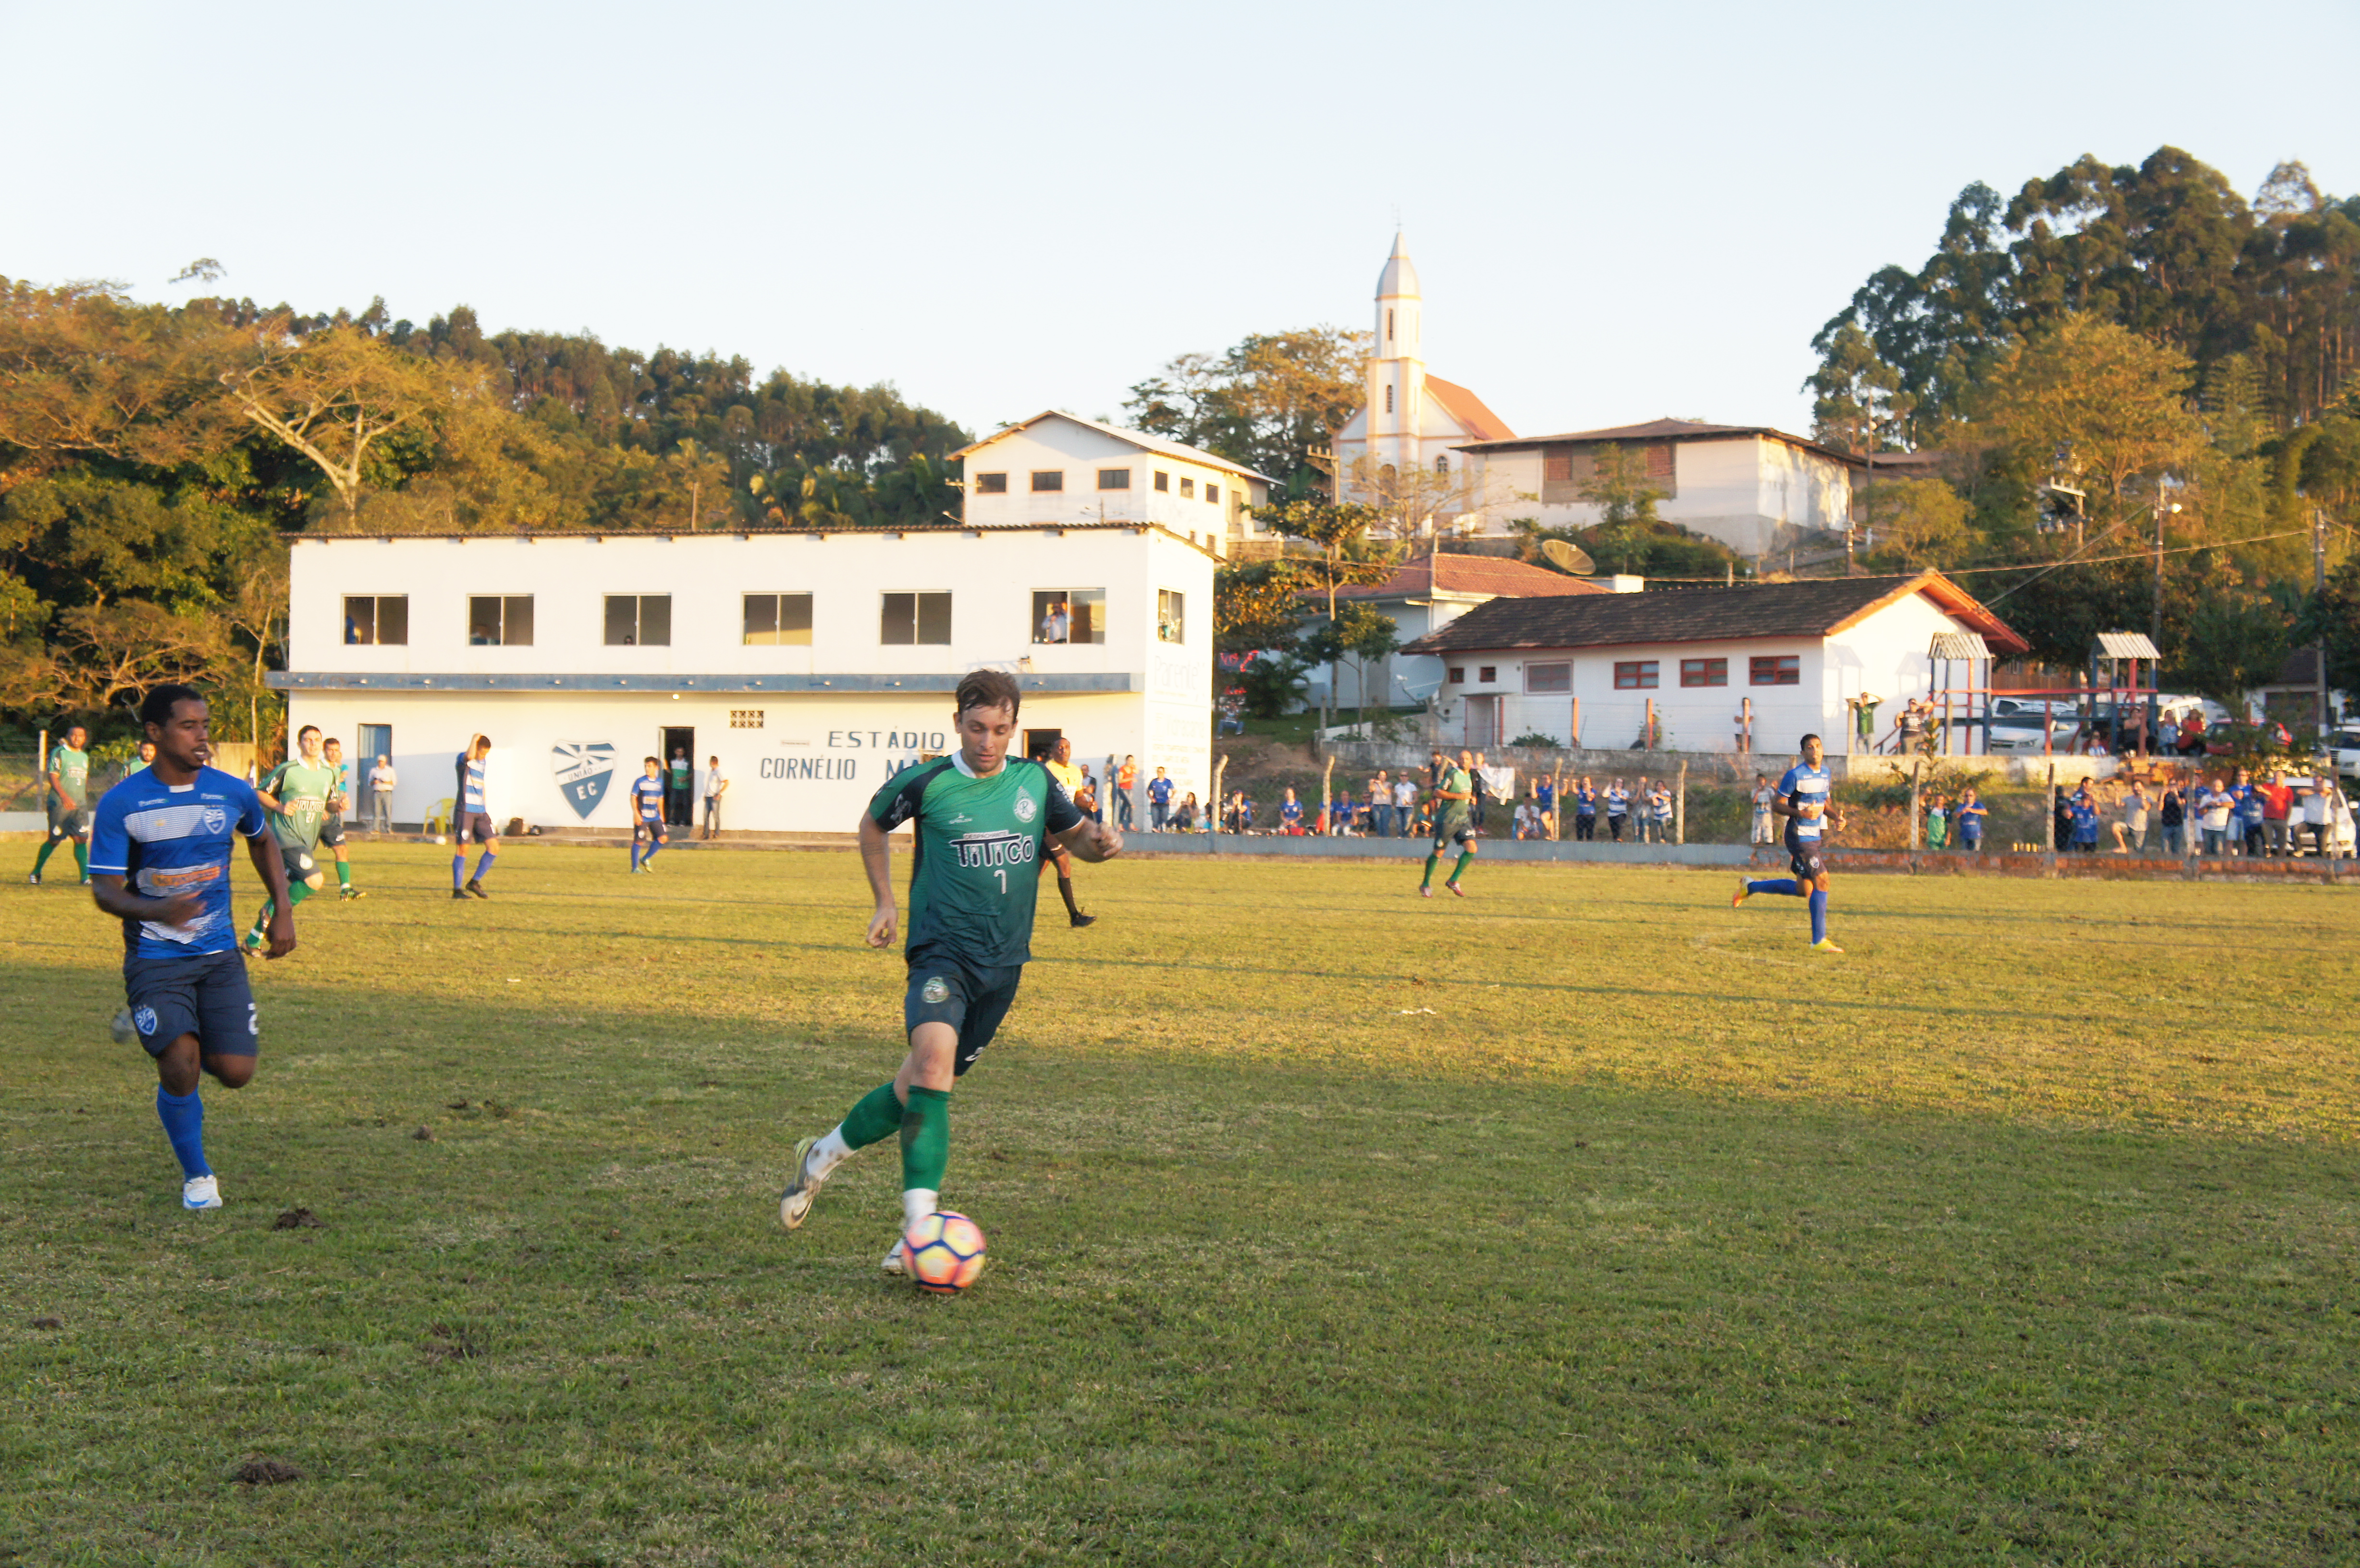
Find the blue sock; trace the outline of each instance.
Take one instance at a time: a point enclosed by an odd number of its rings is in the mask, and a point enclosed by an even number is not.
[[[631,869],[635,871],[639,867],[641,860],[640,843],[635,837],[630,847],[630,862]]]
[[[464,879],[464,849],[453,857],[453,884],[454,891],[461,889]]]
[[[1749,880],[1747,887],[1748,894],[1772,894],[1788,896],[1801,896],[1801,890],[1792,878]]]
[[[212,1174],[202,1149],[203,1109],[200,1094],[193,1091],[185,1095],[170,1095],[159,1083],[157,1094],[157,1111],[171,1147],[181,1165],[187,1180]]]
[[[652,839],[648,842],[639,860],[643,866],[651,863],[656,855],[663,845],[661,841]]]
[[[1809,895],[1808,903],[1812,931],[1812,940],[1814,943],[1826,940],[1827,932],[1827,914],[1829,895],[1823,891],[1815,891]]]
[[[480,855],[473,879],[479,883],[487,873],[496,859],[496,855],[487,848]]]

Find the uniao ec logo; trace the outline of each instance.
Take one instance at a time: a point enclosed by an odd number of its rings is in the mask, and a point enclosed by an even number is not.
[[[1029,822],[1034,818],[1037,809],[1035,804],[1029,796],[1019,795],[1013,805],[1014,815],[1021,822]]]
[[[133,1020],[137,1030],[143,1036],[152,1036],[156,1030],[158,1020],[157,1015],[152,1007],[142,1006],[134,1012]]]
[[[579,818],[586,821],[597,808],[611,783],[616,753],[615,745],[605,742],[560,742],[552,747],[552,767],[560,792]]]
[[[209,806],[203,811],[203,824],[207,832],[217,833],[223,831],[227,823],[227,814],[222,807]]]

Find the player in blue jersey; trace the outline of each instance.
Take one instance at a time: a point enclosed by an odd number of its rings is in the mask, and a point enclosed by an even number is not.
[[[97,805],[93,840],[93,897],[102,910],[123,920],[126,994],[137,1036],[158,1067],[157,1113],[184,1173],[182,1202],[188,1209],[218,1209],[222,1197],[203,1149],[201,1073],[233,1090],[252,1081],[258,1051],[258,1021],[231,913],[230,852],[234,836],[241,836],[273,903],[267,953],[274,960],[294,950],[296,937],[283,861],[255,789],[243,780],[210,767],[209,713],[204,699],[191,687],[174,684],[158,687],[141,702],[140,716],[148,737],[158,745],[155,762],[110,789]]]
[[[1830,826],[1839,831],[1845,825],[1841,810],[1832,805],[1830,776],[1823,766],[1823,747],[1819,735],[1805,735],[1801,743],[1801,761],[1784,774],[1776,785],[1773,812],[1786,820],[1784,837],[1793,873],[1792,878],[1747,880],[1743,877],[1732,901],[1734,908],[1756,892],[1807,898],[1811,923],[1811,952],[1827,955],[1842,953],[1826,935],[1830,879],[1823,855],[1825,834]]]
[[[629,793],[633,820],[633,833],[631,848],[631,873],[651,871],[654,855],[668,843],[665,820],[666,790],[660,758],[652,756],[643,758],[643,777],[634,780]]]
[[[452,822],[454,854],[453,865],[453,899],[463,900],[470,894],[478,898],[489,898],[481,882],[497,857],[497,837],[486,803],[486,760],[492,745],[487,736],[478,734],[454,760],[455,789]],[[483,848],[475,874],[464,881],[466,845],[471,838]]]

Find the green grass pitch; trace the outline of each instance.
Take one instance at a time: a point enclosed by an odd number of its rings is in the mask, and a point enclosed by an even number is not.
[[[793,1236],[775,1220],[792,1141],[828,1126],[899,1060],[900,958],[862,949],[866,893],[850,854],[671,854],[633,879],[623,855],[521,844],[502,857],[489,901],[453,906],[440,851],[360,846],[361,903],[307,905],[295,957],[256,968],[265,1058],[253,1088],[208,1092],[208,1144],[229,1206],[184,1214],[143,1055],[105,1035],[120,996],[115,930],[73,888],[0,888],[0,1563],[183,1564],[1357,1563],[2348,1563],[2360,1559],[2358,894],[2335,888],[1840,877],[1832,921],[1845,958],[1810,958],[1800,900],[1729,905],[1723,875],[1478,865],[1468,902],[1415,898],[1415,866],[1141,860],[1080,871],[1093,931],[1046,920],[1011,1023],[956,1097],[946,1203],[981,1221],[992,1263],[966,1298],[934,1300],[877,1277],[899,1213],[890,1143],[848,1165]],[[261,1459],[300,1474],[273,1486],[236,1478]]]

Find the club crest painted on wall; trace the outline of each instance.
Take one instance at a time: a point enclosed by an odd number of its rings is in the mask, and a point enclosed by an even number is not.
[[[563,798],[580,818],[586,821],[599,806],[612,780],[616,749],[612,742],[560,742],[552,747],[552,765],[557,784]]]

